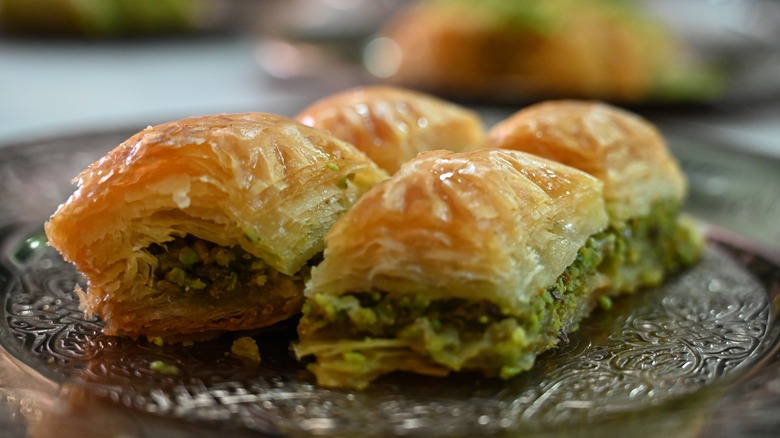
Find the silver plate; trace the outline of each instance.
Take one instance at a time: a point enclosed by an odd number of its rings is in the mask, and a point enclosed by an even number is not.
[[[780,408],[780,360],[778,356],[780,269],[772,256],[717,229],[711,230],[706,254],[701,264],[657,288],[620,299],[610,312],[597,312],[560,348],[541,357],[532,371],[506,382],[466,373],[438,379],[399,373],[385,378],[363,392],[320,389],[287,349],[295,335],[292,322],[255,335],[264,358],[260,365],[243,362],[229,354],[232,336],[189,346],[157,346],[148,342],[103,336],[99,319],[85,317],[72,290],[83,278],[46,244],[41,223],[73,191],[67,180],[130,134],[108,133],[5,148],[0,173],[6,185],[0,193],[0,245],[3,318],[0,322],[0,428],[10,435],[53,436],[65,429],[86,434],[117,432],[146,436],[169,434],[212,436],[222,433],[279,436],[464,436],[468,435],[535,436],[667,433],[674,436],[768,436],[780,430],[780,419],[770,414]],[[158,359],[177,367],[178,375],[154,373],[149,365]]]

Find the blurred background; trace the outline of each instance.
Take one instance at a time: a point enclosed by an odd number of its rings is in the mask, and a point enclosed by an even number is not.
[[[660,126],[688,173],[691,184],[690,209],[700,217],[780,247],[780,128],[780,2],[771,0],[517,0],[428,0],[0,0],[0,147],[65,136],[120,130],[134,132],[148,125],[203,114],[261,111],[291,116],[320,97],[357,85],[387,83],[420,89],[477,109],[489,125],[533,102],[549,98],[581,98],[605,100],[641,114]]]

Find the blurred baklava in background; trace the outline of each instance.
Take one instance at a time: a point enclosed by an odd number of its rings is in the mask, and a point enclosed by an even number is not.
[[[24,36],[88,38],[117,38],[189,34],[213,30],[222,24],[228,14],[230,5],[227,0],[28,0],[0,0],[0,31],[4,34]]]
[[[515,102],[557,97],[595,98],[617,102],[666,101],[710,98],[721,89],[721,79],[718,72],[693,59],[672,32],[634,0],[484,0],[476,2],[467,0],[422,0],[410,3],[387,21],[367,53],[368,70],[392,83],[413,87],[456,98],[497,102]]]

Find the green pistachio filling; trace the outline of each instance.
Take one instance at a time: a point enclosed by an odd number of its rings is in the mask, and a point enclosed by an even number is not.
[[[609,278],[610,286],[606,292],[612,295],[634,291],[639,288],[657,285],[669,274],[676,272],[694,263],[700,257],[703,244],[699,235],[692,223],[679,217],[679,204],[671,202],[660,202],[653,206],[648,215],[630,220],[622,226],[612,226],[598,235],[602,239],[609,239],[613,241],[604,247],[604,259],[598,270]]]
[[[269,282],[283,277],[303,284],[304,277],[308,277],[310,269],[307,265],[293,277],[286,276],[238,246],[227,248],[189,235],[184,237],[177,237],[173,240],[164,244],[154,244],[148,251],[158,259],[158,265],[154,272],[154,283],[156,288],[162,292],[183,296],[200,296],[218,299],[226,294],[260,290]]]
[[[425,296],[390,294],[376,291],[339,296],[320,294],[313,296],[304,306],[306,330],[318,331],[316,337],[322,342],[338,343],[342,339],[365,340],[360,349],[343,351],[336,361],[343,361],[347,368],[355,368],[355,357],[365,357],[373,347],[371,339],[393,338],[411,351],[419,352],[432,359],[431,367],[443,366],[450,369],[478,369],[490,375],[508,378],[532,366],[537,351],[553,347],[561,336],[565,337],[569,325],[580,318],[585,295],[589,293],[588,276],[594,274],[601,259],[598,242],[592,237],[588,245],[580,250],[575,261],[569,266],[554,285],[541,292],[524,313],[518,313],[487,300],[472,300],[457,298],[431,300]],[[364,369],[366,362],[360,361],[356,364]],[[333,351],[340,351],[340,346],[336,345]]]
[[[376,376],[395,370],[410,370],[431,374],[445,374],[450,370],[478,370],[489,376],[508,378],[530,368],[538,353],[553,347],[569,332],[576,329],[579,321],[595,305],[608,309],[612,304],[610,296],[659,283],[666,273],[673,272],[696,261],[701,249],[700,241],[692,228],[678,220],[678,205],[661,202],[645,217],[631,221],[622,228],[613,227],[591,237],[579,251],[574,262],[566,268],[553,285],[538,292],[525,309],[507,309],[487,300],[471,300],[459,298],[433,299],[424,296],[373,291],[340,295],[314,294],[305,305],[299,332],[305,333],[296,348],[300,356],[313,354],[318,361],[310,366],[320,382],[335,386],[363,387]],[[593,281],[597,276],[603,281]]]

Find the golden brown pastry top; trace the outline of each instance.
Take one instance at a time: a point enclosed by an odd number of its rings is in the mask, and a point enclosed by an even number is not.
[[[642,216],[648,213],[652,204],[659,200],[682,201],[686,188],[684,177],[676,161],[669,151],[662,136],[652,124],[638,116],[604,103],[561,100],[545,102],[525,108],[497,125],[490,132],[490,142],[492,147],[520,150],[551,159],[587,172],[604,182],[604,194],[612,222],[621,222],[631,217]]]
[[[238,245],[284,274],[293,274],[324,246],[322,238],[330,225],[369,187],[388,175],[353,147],[322,132],[282,117],[259,113],[248,113],[190,118],[145,129],[127,140],[81,173],[77,179],[78,189],[56,212],[44,226],[51,243],[89,279],[91,300],[126,287],[138,293],[150,284],[150,274],[157,262],[144,250],[147,246],[188,234],[228,247]]]
[[[651,97],[670,69],[677,67],[679,49],[670,32],[631,2],[560,0],[504,0],[471,2],[466,0],[431,0],[413,2],[388,21],[381,33],[393,42],[377,53],[378,64],[398,68],[389,78],[391,82],[461,97],[513,102],[531,97],[542,98],[569,97],[600,98],[624,101],[642,100]]]
[[[607,226],[600,181],[585,173],[558,163],[516,151],[484,149],[461,153],[434,151],[424,153],[405,165],[392,177],[369,190],[327,233],[324,261],[314,269],[306,293],[339,294],[377,290],[392,293],[415,293],[434,298],[487,299],[510,306],[530,301],[540,289],[552,283],[574,259],[578,250],[589,236]]]
[[[318,128],[354,145],[364,152],[380,166],[391,174],[397,171],[403,163],[412,159],[420,152],[437,149],[460,151],[474,149],[482,145],[486,136],[480,119],[474,112],[458,105],[426,94],[393,87],[374,86],[356,88],[322,99],[302,111],[296,118],[304,124]]]

